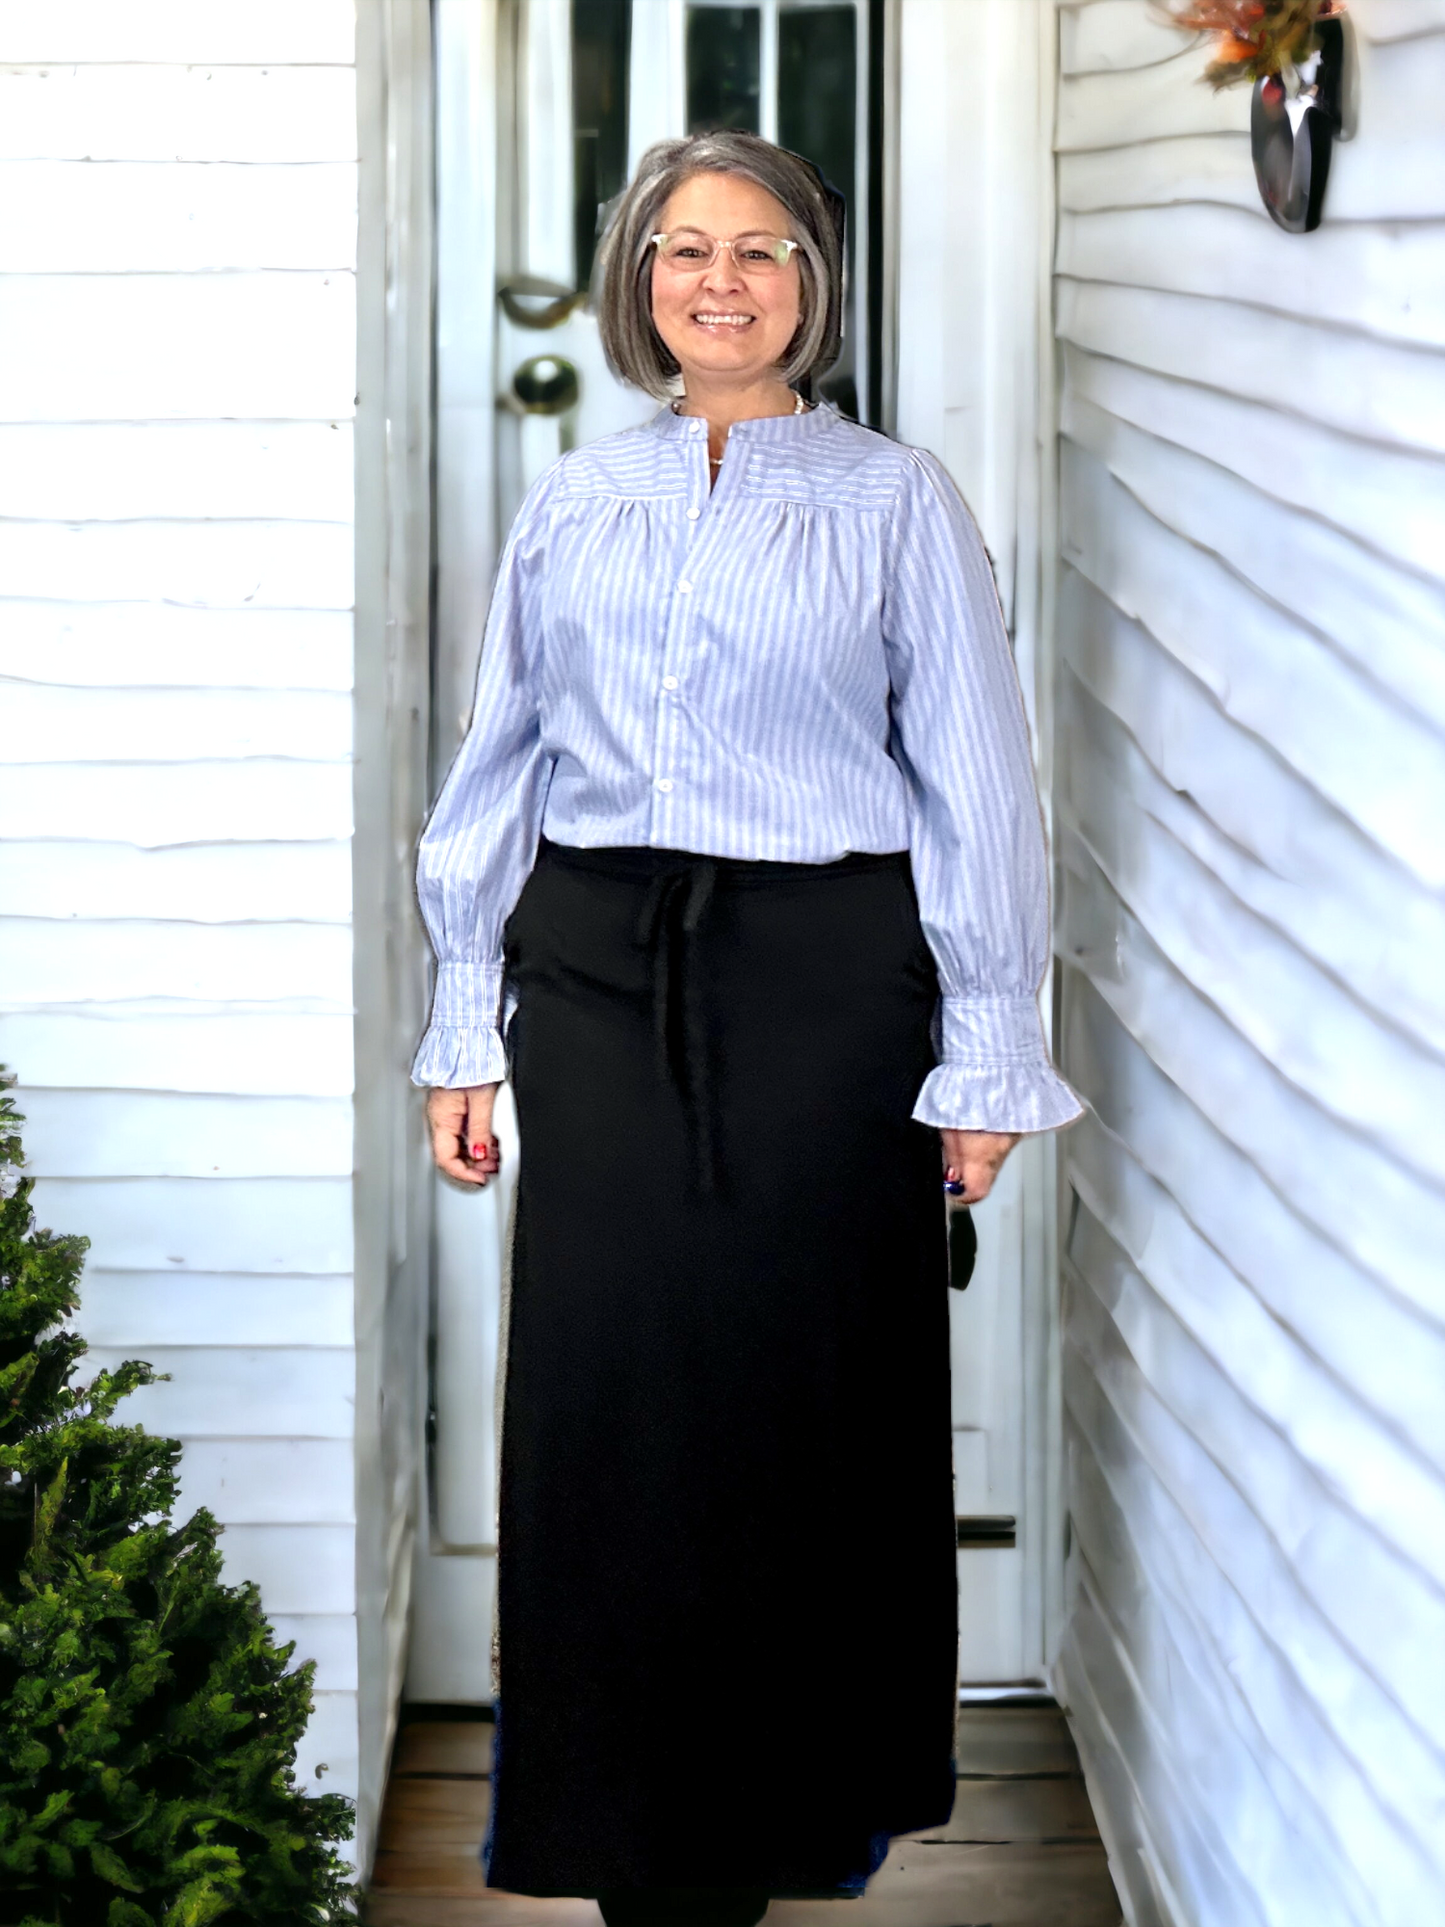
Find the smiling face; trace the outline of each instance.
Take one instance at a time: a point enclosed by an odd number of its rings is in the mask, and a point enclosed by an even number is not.
[[[711,386],[746,387],[772,379],[798,327],[801,313],[801,284],[796,251],[780,273],[746,276],[738,272],[730,252],[722,247],[709,268],[679,272],[676,266],[654,258],[651,289],[653,324],[678,363],[688,392]],[[789,238],[791,225],[781,204],[757,184],[741,176],[708,172],[691,177],[669,197],[658,224],[661,233],[689,229],[721,241],[756,232]]]

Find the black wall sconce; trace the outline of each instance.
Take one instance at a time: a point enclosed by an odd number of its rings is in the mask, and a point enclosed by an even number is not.
[[[1251,109],[1251,152],[1262,204],[1278,226],[1293,234],[1311,231],[1319,226],[1335,140],[1348,138],[1353,129],[1346,107],[1347,65],[1351,51],[1344,18],[1334,15],[1320,18],[1315,25],[1316,51],[1299,67],[1255,80]]]
[[[1290,233],[1309,232],[1320,224],[1334,141],[1350,138],[1354,130],[1356,60],[1344,0],[1161,0],[1155,6],[1176,28],[1215,35],[1215,56],[1202,77],[1217,89],[1252,80],[1251,151],[1260,197],[1273,222]]]

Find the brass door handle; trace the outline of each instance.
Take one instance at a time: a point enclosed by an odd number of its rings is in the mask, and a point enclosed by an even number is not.
[[[544,278],[525,274],[507,278],[498,284],[498,299],[507,316],[516,326],[536,330],[547,330],[561,325],[586,299],[586,294]]]

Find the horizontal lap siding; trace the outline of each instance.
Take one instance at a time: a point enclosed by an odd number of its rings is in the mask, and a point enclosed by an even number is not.
[[[1131,0],[1095,0],[1060,9],[1058,320],[1062,365],[1057,828],[1061,1050],[1091,1115],[1066,1137],[1065,1361],[1073,1607],[1060,1666],[1133,1920],[1179,1927],[1406,1927],[1439,1905],[1445,1808],[1445,1400],[1445,1131],[1445,807],[1445,188],[1437,107],[1445,81],[1445,5],[1435,0],[1359,0],[1360,132],[1336,153],[1324,227],[1308,238],[1282,235],[1260,209],[1248,154],[1248,95],[1199,85],[1205,53]]]
[[[7,9],[0,30],[0,631],[0,1057],[18,1073],[40,1220],[91,1238],[80,1323],[99,1366],[140,1355],[170,1378],[129,1401],[133,1418],[184,1440],[182,1504],[209,1506],[223,1523],[226,1575],[257,1579],[280,1636],[317,1663],[317,1711],[297,1762],[304,1782],[353,1793],[357,1784],[351,832],[357,175],[354,9],[344,0],[232,5],[156,0],[137,8],[64,0]]]

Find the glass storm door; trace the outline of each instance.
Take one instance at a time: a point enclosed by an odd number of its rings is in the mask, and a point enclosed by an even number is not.
[[[527,486],[559,452],[650,417],[657,404],[613,380],[601,357],[595,322],[584,305],[602,215],[651,141],[714,127],[747,127],[807,155],[847,199],[849,280],[844,353],[820,391],[850,416],[891,429],[892,351],[885,337],[882,134],[884,0],[435,0],[437,122],[435,778],[440,781],[466,725],[496,553]],[[428,1471],[429,1545],[417,1569],[407,1697],[424,1701],[490,1701],[489,1638],[495,1566],[495,1392],[513,1154],[500,1183],[477,1195],[437,1184]],[[1014,1681],[1037,1670],[1024,1632],[1026,1477],[1020,1376],[1024,1329],[1016,1158],[980,1218],[980,1273],[966,1295],[951,1294],[961,1593],[960,1656],[964,1681]],[[911,279],[906,245],[899,267],[904,308],[914,313],[937,277]],[[517,1144],[507,1090],[501,1092],[497,1128],[510,1148]],[[911,134],[897,114],[896,138],[906,158]],[[865,1692],[861,1673],[838,1690]]]
[[[870,214],[876,216],[870,121],[870,0],[755,0],[737,5],[708,0],[516,0],[502,11],[508,61],[516,77],[510,126],[502,134],[514,157],[499,183],[504,204],[498,239],[497,392],[503,403],[498,425],[498,508],[507,521],[530,482],[559,451],[649,417],[657,405],[614,381],[604,366],[593,318],[582,305],[591,278],[600,225],[645,148],[655,140],[718,128],[750,129],[805,155],[846,198],[848,289],[843,353],[818,390],[850,416],[872,421],[881,384],[870,350]]]

